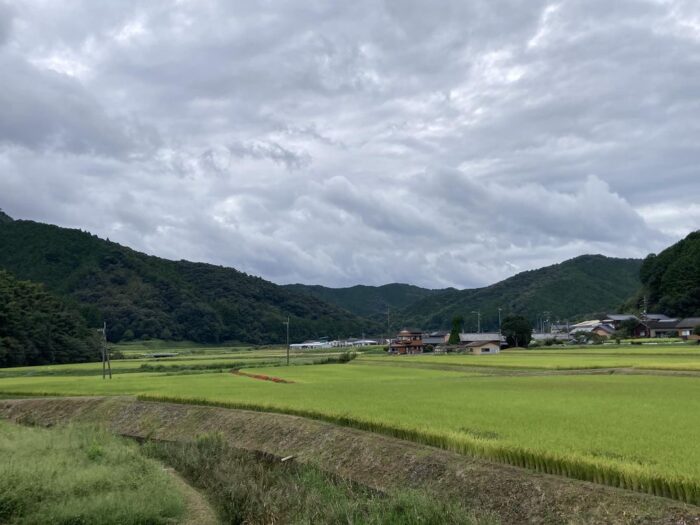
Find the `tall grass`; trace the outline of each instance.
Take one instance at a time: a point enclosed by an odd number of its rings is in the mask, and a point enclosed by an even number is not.
[[[473,525],[478,521],[469,510],[454,502],[445,501],[430,494],[414,491],[391,494],[385,494],[323,472],[314,467],[296,464],[292,461],[281,462],[275,457],[236,450],[229,446],[219,434],[201,436],[195,443],[150,442],[144,447],[148,454],[172,466],[190,482],[208,495],[225,523],[265,524],[270,523],[345,523],[380,524]]]
[[[572,478],[679,500],[691,504],[700,505],[700,483],[695,479],[679,475],[661,475],[644,466],[611,458],[591,458],[573,452],[566,454],[529,449],[478,437],[468,433],[444,431],[439,432],[390,424],[386,422],[330,412],[294,408],[264,404],[156,395],[138,395],[139,400],[211,406],[267,412],[282,413],[319,420],[433,446],[465,455],[483,458],[545,473]]]
[[[158,464],[142,455],[137,445],[93,427],[73,426],[50,429],[20,427],[0,421],[0,523],[25,524],[59,524],[131,525],[172,523],[184,513],[184,505],[176,487]]]

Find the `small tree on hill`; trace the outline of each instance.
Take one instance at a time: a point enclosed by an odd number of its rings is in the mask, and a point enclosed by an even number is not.
[[[452,320],[452,327],[448,342],[449,345],[454,345],[459,344],[460,341],[459,336],[464,320],[463,316],[455,316]]]
[[[502,334],[504,335],[509,346],[514,347],[527,347],[529,344],[532,337],[532,325],[524,316],[508,316],[503,321],[501,327]]]

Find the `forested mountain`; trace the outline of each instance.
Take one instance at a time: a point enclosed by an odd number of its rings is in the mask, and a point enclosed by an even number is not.
[[[426,297],[442,291],[423,288],[407,284],[393,283],[381,286],[370,286],[360,285],[344,288],[331,288],[318,285],[309,285],[297,284],[287,285],[287,288],[303,293],[314,296],[361,316],[385,319],[388,306],[393,311],[404,308],[413,303]]]
[[[8,223],[13,221],[14,220],[0,209],[0,224]]]
[[[700,229],[690,234],[684,239],[668,248],[657,255],[652,254],[645,258],[641,268],[640,275],[643,286],[640,296],[646,296],[648,301],[648,310],[654,312],[661,312],[671,316],[684,317],[700,316]],[[637,304],[641,301],[642,297],[638,297]]]
[[[642,260],[610,258],[600,255],[584,255],[561,263],[535,270],[523,272],[488,287],[463,290],[448,290],[432,295],[410,305],[401,312],[394,325],[416,326],[425,329],[448,329],[453,316],[461,315],[466,319],[466,330],[475,330],[477,322],[474,311],[481,310],[482,329],[498,328],[498,309],[502,308],[502,315],[520,314],[534,321],[544,312],[549,312],[551,320],[572,318],[578,315],[615,310],[637,291],[640,285],[639,272]]]
[[[282,321],[291,315],[291,336],[296,340],[312,337],[342,337],[379,330],[377,325],[356,316],[336,306],[230,268],[184,261],[172,261],[146,255],[82,231],[28,221],[11,221],[0,224],[0,268],[5,268],[20,278],[44,283],[48,290],[76,304],[84,317],[92,325],[99,325],[104,318],[108,324],[108,337],[112,341],[146,337],[169,339],[185,339],[202,342],[235,341],[255,343],[283,342],[285,332]]]
[[[81,362],[98,360],[100,353],[99,347],[100,343],[95,330],[89,330],[84,320],[78,313],[63,302],[46,292],[41,285],[25,281],[19,281],[7,272],[0,269],[0,367]]]

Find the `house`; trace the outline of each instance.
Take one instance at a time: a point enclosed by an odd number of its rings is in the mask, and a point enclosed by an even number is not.
[[[398,333],[398,336],[390,344],[389,352],[402,355],[405,354],[413,354],[422,353],[425,345],[422,338],[423,332],[419,330],[405,329]]]
[[[615,329],[611,324],[602,323],[594,328],[591,332],[601,337],[607,338],[611,337],[615,330]]]
[[[573,325],[569,334],[572,338],[579,334],[591,333],[606,339],[611,337],[616,330],[614,323],[617,322],[622,322],[627,320],[627,318],[634,318],[634,316],[621,316],[615,316],[619,318],[626,317],[623,320],[607,319],[604,322],[599,320],[589,320]]]
[[[500,342],[505,345],[505,339],[502,335],[497,332],[492,332],[490,333],[459,333],[460,344],[465,345],[472,342],[493,341]]]
[[[700,339],[700,336],[694,335],[694,331],[696,327],[700,326],[700,317],[692,317],[690,318],[684,318],[677,322],[676,327],[678,336],[687,339],[693,339],[697,340]]]
[[[635,316],[630,314],[608,314],[603,318],[598,321],[612,326],[616,330],[620,329],[622,324],[627,321],[633,320],[639,323],[639,319]]]
[[[560,342],[567,342],[570,338],[568,332],[556,332],[552,331],[552,333],[545,333],[533,332],[531,336],[531,341],[545,341],[550,340]]]
[[[429,345],[436,346],[445,344],[448,341],[450,333],[446,331],[435,331],[437,332],[425,333],[422,335],[422,339],[425,346]]]
[[[572,335],[576,332],[581,331],[585,332],[589,332],[602,323],[600,320],[594,319],[596,320],[589,320],[583,321],[570,326],[570,334]]]
[[[488,354],[499,353],[501,345],[498,340],[491,340],[487,341],[476,341],[467,343],[465,347],[469,352],[475,355]]]
[[[679,321],[678,319],[671,319],[663,315],[664,319],[657,319],[649,318],[645,321],[643,323],[649,331],[649,337],[653,338],[668,337],[678,337],[678,330],[677,325]]]
[[[327,341],[317,341],[309,340],[301,343],[297,343],[289,345],[291,349],[322,349],[331,348],[331,343]]]
[[[353,346],[360,347],[378,345],[378,341],[377,340],[369,339],[359,339],[354,341],[353,342],[351,346]]]

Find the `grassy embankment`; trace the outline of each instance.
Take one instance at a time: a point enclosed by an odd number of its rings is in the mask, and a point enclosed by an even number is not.
[[[71,524],[88,523],[98,525],[118,524],[122,525],[159,524],[174,523],[183,515],[184,507],[181,496],[173,482],[158,463],[142,455],[137,445],[91,427],[69,427],[51,430],[22,427],[0,421],[0,523],[17,524]]]
[[[195,486],[207,494],[225,523],[343,523],[384,524],[459,524],[470,525],[495,521],[476,518],[473,513],[459,504],[423,491],[406,491],[388,494],[379,492],[321,471],[311,466],[297,464],[293,461],[281,462],[276,458],[235,450],[216,434],[202,437],[193,443],[149,443],[145,448],[150,455],[172,466]]]
[[[291,413],[320,419],[413,440],[451,450],[550,473],[666,496],[692,503],[700,503],[700,448],[695,437],[700,426],[700,382],[698,378],[649,375],[575,375],[528,377],[483,376],[475,366],[535,368],[562,366],[570,370],[594,364],[601,367],[642,366],[696,370],[700,354],[695,347],[674,347],[666,349],[620,349],[619,353],[606,349],[550,350],[505,353],[495,356],[472,356],[466,355],[360,358],[361,365],[334,365],[253,369],[249,371],[289,379],[295,384],[280,385],[227,374],[201,374],[182,377],[148,372],[117,375],[111,382],[95,377],[11,377],[0,379],[0,392],[89,395],[96,394],[134,394],[160,399]],[[422,361],[455,363],[454,369],[440,370],[387,365]]]

